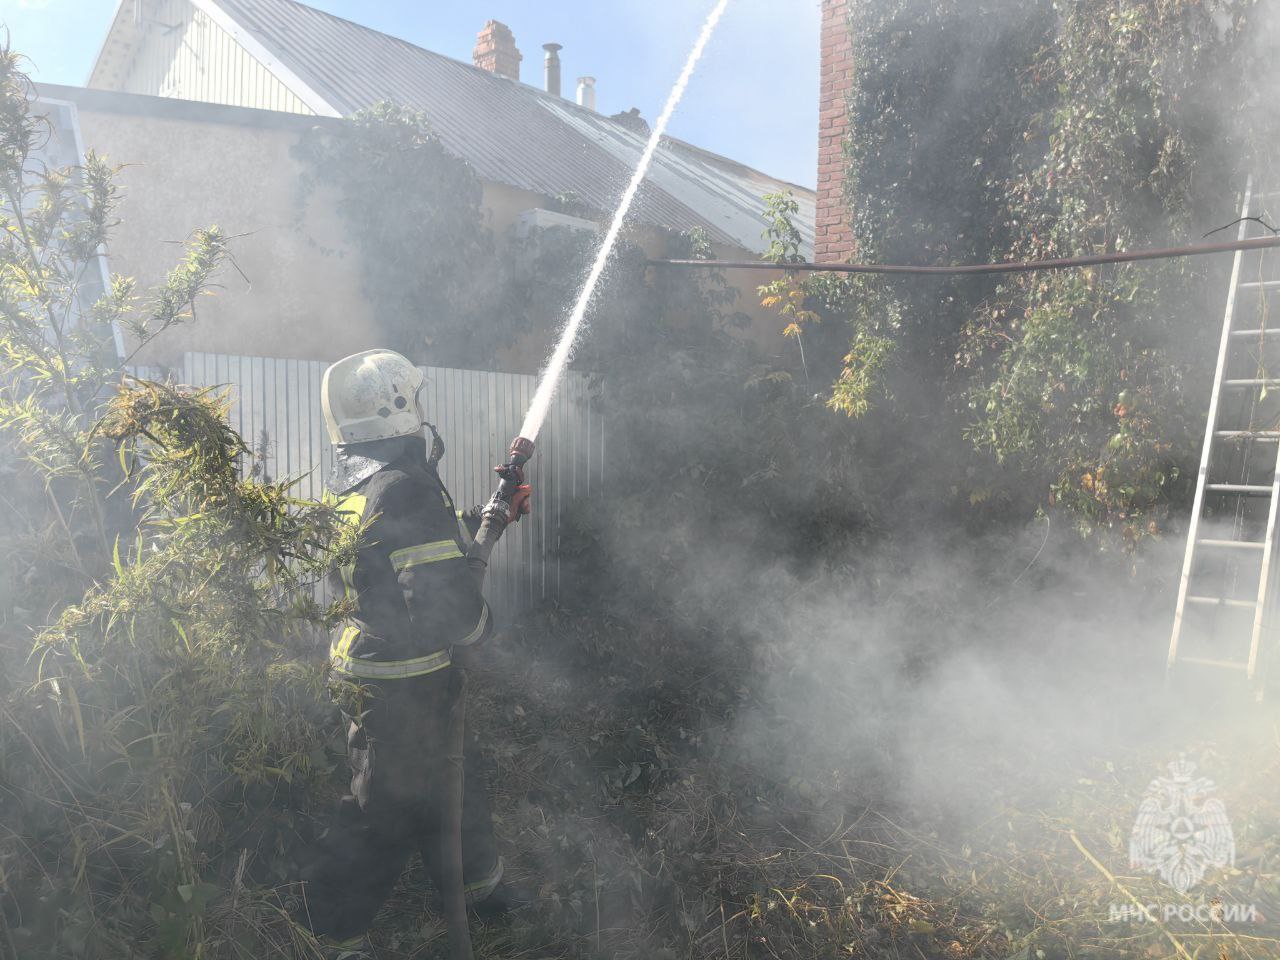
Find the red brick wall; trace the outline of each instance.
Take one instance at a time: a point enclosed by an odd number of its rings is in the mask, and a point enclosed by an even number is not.
[[[857,249],[849,224],[849,214],[844,197],[845,162],[843,144],[849,121],[845,102],[853,77],[852,40],[849,29],[849,0],[822,0],[819,138],[817,186],[815,259],[819,262],[837,262],[850,260]]]

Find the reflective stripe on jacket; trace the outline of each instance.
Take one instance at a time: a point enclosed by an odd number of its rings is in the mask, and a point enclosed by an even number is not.
[[[452,647],[480,642],[492,631],[491,615],[465,559],[465,544],[457,512],[432,463],[425,460],[425,447],[413,444],[405,454],[347,490],[331,494],[350,523],[367,525],[355,562],[333,569],[329,582],[336,596],[346,596],[353,604],[352,616],[334,632],[330,653],[333,669],[356,678],[396,679],[420,676],[449,667]]]

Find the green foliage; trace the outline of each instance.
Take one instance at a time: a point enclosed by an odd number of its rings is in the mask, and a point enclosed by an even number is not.
[[[1028,116],[1028,130],[1048,130],[1042,156],[1030,157],[1003,185],[1007,221],[1015,227],[1010,255],[1034,259],[1191,241],[1205,226],[1226,220],[1246,170],[1265,159],[1249,154],[1249,118],[1235,110],[1248,96],[1254,70],[1246,49],[1256,12],[1247,4],[1221,24],[1203,4],[1094,2],[1075,5],[1056,23],[1055,42],[1040,51],[1031,67],[1047,89],[1039,110]],[[972,314],[962,355],[981,380],[973,389],[974,437],[998,456],[1053,479],[1053,497],[1075,508],[1085,529],[1115,530],[1131,545],[1141,534],[1158,531],[1169,504],[1187,489],[1178,479],[1194,455],[1182,391],[1184,375],[1199,387],[1207,378],[1214,331],[1201,318],[1213,315],[1223,284],[1219,273],[1199,264],[1172,262],[1136,268],[1117,268],[1067,277],[1031,276],[1003,284]],[[1180,332],[1194,348],[1177,345]]]
[[[489,260],[493,245],[481,215],[482,184],[471,168],[446,150],[421,112],[384,102],[358,113],[340,127],[314,129],[294,149],[309,171],[300,202],[314,202],[318,189],[333,190],[352,241],[363,252],[364,291],[374,304],[381,324],[378,334],[386,345],[416,358],[431,355],[436,363],[443,347],[449,362],[463,364],[489,345],[476,339],[477,317],[496,314],[489,285],[474,267]]]
[[[302,202],[326,202],[332,192],[365,271],[364,288],[377,307],[378,328],[370,335],[422,362],[484,369],[495,364],[495,352],[530,334],[541,337],[558,328],[594,256],[597,240],[591,233],[562,226],[538,230],[526,237],[495,237],[484,221],[482,184],[468,164],[448,152],[420,112],[384,102],[358,114],[340,128],[318,129],[305,136],[295,151],[307,167]],[[583,219],[601,220],[606,214],[588,208],[576,196],[565,194],[544,199],[544,207]]]
[[[833,408],[855,418],[865,415],[872,407],[874,391],[879,383],[878,373],[884,368],[895,348],[895,342],[887,337],[858,333],[843,360],[840,374],[827,404]]]
[[[141,345],[194,316],[197,298],[225,254],[225,241],[216,227],[194,233],[185,258],[140,306],[131,280],[116,277],[97,301],[87,299],[85,278],[98,267],[97,251],[107,242],[118,198],[109,162],[91,153],[82,168],[48,170],[32,158],[45,133],[42,119],[29,111],[31,89],[17,54],[0,49],[0,130],[7,136],[0,153],[10,164],[0,171],[0,397],[0,424],[16,442],[11,451],[41,473],[77,572],[87,581],[96,575],[108,553],[108,495],[117,478],[104,469],[100,446],[90,436],[102,399],[119,378],[120,362],[115,349],[115,330],[128,330]]]
[[[1052,479],[1050,499],[1072,508],[1086,529],[1115,529],[1131,547],[1142,534],[1157,532],[1174,496],[1186,487],[1178,483],[1182,463],[1192,455],[1191,436],[1181,406],[1181,370],[1159,350],[1136,341],[1140,323],[1129,310],[1139,294],[1133,283],[1121,288],[1083,273],[1057,275],[1044,283],[1044,299],[1027,310],[1016,345],[1002,351],[991,382],[974,388],[972,403],[977,414],[969,434],[980,445],[1025,468],[1037,469]]]
[[[1098,0],[1061,6],[1045,2],[865,2],[851,4],[855,73],[847,94],[852,119],[845,193],[861,260],[930,263],[1050,258],[1184,242],[1229,219],[1247,169],[1264,174],[1280,124],[1274,110],[1258,107],[1268,96],[1266,5],[1250,2],[1215,12],[1198,2]],[[1202,259],[1112,268],[1071,275],[1027,274],[1004,279],[896,280],[789,278],[762,290],[765,304],[780,307],[790,334],[843,320],[847,344],[827,402],[847,415],[865,416],[881,394],[934,412],[998,461],[1033,479],[1040,505],[1066,505],[1083,533],[1132,546],[1144,535],[1160,531],[1171,507],[1184,503],[1186,466],[1195,454],[1182,385],[1198,403],[1207,377],[1214,332],[1204,319],[1217,313],[1225,279],[1220,264]]]
[[[781,265],[803,262],[800,252],[801,236],[793,221],[799,211],[799,205],[790,191],[765,195],[765,218],[767,226],[762,235],[770,241],[764,258]],[[784,336],[800,339],[805,324],[819,322],[819,314],[808,308],[808,283],[793,272],[787,271],[782,278],[756,288],[763,307],[777,309],[785,324],[782,332]]]
[[[802,262],[803,258],[800,254],[801,234],[794,224],[794,219],[799,211],[799,205],[791,191],[768,194],[764,195],[766,228],[764,235],[770,242],[763,258],[778,263],[791,263]]]
[[[115,394],[98,422],[99,432],[118,446],[139,523],[133,542],[119,536],[108,575],[37,636],[28,684],[6,703],[4,782],[21,785],[26,799],[6,819],[18,836],[39,839],[12,859],[7,872],[33,956],[111,956],[153,923],[149,953],[182,957],[195,948],[215,956],[235,943],[278,944],[294,936],[279,908],[247,886],[255,879],[284,880],[279,848],[290,814],[271,800],[281,787],[299,789],[333,768],[323,749],[322,674],[313,660],[304,659],[308,623],[323,621],[306,588],[325,569],[335,521],[329,508],[292,497],[288,484],[261,484],[239,477],[244,444],[226,425],[224,403],[207,392],[189,394],[167,385],[137,381]],[[67,928],[29,897],[42,890],[42,871],[53,887],[45,892],[75,924],[93,924],[100,940],[77,950],[66,949]]]
[[[195,314],[199,299],[228,253],[217,228],[194,232],[185,257],[155,290],[138,297],[132,280],[114,276],[98,301],[89,303],[84,282],[110,238],[116,195],[110,164],[92,154],[81,168],[44,170],[35,157],[42,132],[18,58],[6,49],[0,53],[0,423],[4,453],[0,526],[0,954],[27,958],[234,957],[304,954],[314,945],[289,922],[270,886],[286,878],[285,843],[296,815],[283,800],[328,772],[320,669],[304,654],[327,613],[316,606],[310,587],[328,565],[338,528],[330,508],[295,497],[288,482],[265,484],[242,478],[243,441],[228,427],[223,397],[123,376],[113,328],[128,332],[139,347]]]
[[[1005,247],[1011,225],[990,214],[999,205],[1001,184],[1037,142],[1024,140],[1025,121],[1044,93],[1027,71],[1042,45],[1049,42],[1054,13],[1049,0],[856,0],[850,6],[854,76],[847,94],[853,124],[845,149],[848,160],[845,187],[860,258],[868,260],[927,263],[986,259],[991,250]],[[938,302],[936,286],[899,286],[895,292],[919,309]],[[944,337],[933,313],[923,308],[912,322]]]

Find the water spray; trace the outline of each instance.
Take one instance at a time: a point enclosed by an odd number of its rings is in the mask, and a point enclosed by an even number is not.
[[[589,305],[627,216],[671,118],[683,95],[694,69],[730,0],[718,0],[705,22],[654,126],[635,170],[617,208],[588,275],[554,349],[544,368],[518,437],[512,442],[506,463],[496,469],[501,479],[497,490],[482,511],[481,526],[468,552],[468,563],[478,576],[483,576],[492,550],[508,523],[517,518],[512,513],[513,498],[524,477],[523,468],[533,453],[534,443],[548,412],[573,351]]]

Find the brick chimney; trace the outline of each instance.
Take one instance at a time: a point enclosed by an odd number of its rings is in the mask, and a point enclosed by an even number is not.
[[[839,262],[849,260],[857,250],[850,226],[850,215],[844,199],[845,167],[843,142],[850,125],[846,101],[853,79],[853,57],[850,27],[850,0],[822,0],[819,137],[817,180],[815,256],[816,262]]]
[[[489,20],[478,35],[476,45],[473,50],[473,63],[480,68],[504,77],[518,81],[520,77],[520,65],[522,57],[515,44],[514,36],[508,26],[496,20]]]

